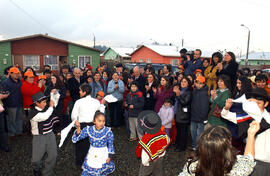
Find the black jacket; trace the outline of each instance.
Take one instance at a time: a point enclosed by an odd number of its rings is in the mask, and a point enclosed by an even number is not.
[[[238,65],[239,67],[238,63],[234,62],[230,62],[226,68],[224,67],[225,65],[223,64],[223,69],[221,71],[217,70],[216,75],[219,76],[223,74],[229,76],[231,80],[231,90],[233,90],[235,88],[236,84],[237,77]]]
[[[139,91],[132,93],[133,92],[128,93],[127,97],[126,98],[126,103],[129,105],[133,105],[133,109],[130,109],[128,105],[128,116],[131,117],[138,117],[138,114],[143,110],[144,104],[144,100],[143,93],[140,91]]]
[[[145,100],[144,106],[144,110],[154,110],[155,105],[156,101],[156,99],[154,97],[152,87],[157,87],[158,85],[158,83],[157,82],[153,82],[153,83],[150,88],[149,91],[144,90],[146,91],[144,92],[143,92]],[[145,85],[149,85],[147,82]]]
[[[206,84],[205,86],[200,89],[197,89],[195,88],[192,93],[191,111],[191,121],[199,123],[203,123],[204,121],[208,119],[209,105],[208,87]]]
[[[68,81],[68,90],[70,91],[70,95],[72,99],[73,103],[74,102],[79,99],[80,99],[79,89],[80,85],[84,83],[85,81],[84,77],[82,75],[80,78],[80,83],[77,81],[75,77],[70,78]]]
[[[191,90],[186,90],[184,93],[179,96],[176,96],[177,102],[177,108],[176,112],[175,121],[178,123],[189,123],[190,121],[190,110],[192,97],[192,93]]]
[[[141,92],[145,92],[145,84],[146,80],[141,74],[136,80],[134,76],[133,78],[135,82],[136,81],[138,83],[138,87]]]
[[[23,100],[21,92],[21,88],[22,84],[20,80],[18,78],[18,82],[16,82],[10,78],[8,78],[2,82],[2,87],[3,91],[7,91],[9,92],[9,96],[5,99],[4,98],[3,102],[6,107],[22,107],[23,105]]]
[[[60,95],[58,103],[55,109],[56,113],[57,116],[61,116],[62,114],[62,113],[64,106],[64,100],[66,96],[66,89],[64,85],[62,87],[57,89]],[[44,93],[44,95],[49,96],[50,96],[50,94],[51,90],[55,88],[51,82],[46,89]]]

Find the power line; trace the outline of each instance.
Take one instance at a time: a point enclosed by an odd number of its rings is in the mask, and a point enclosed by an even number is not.
[[[17,4],[11,0],[10,1],[11,3],[20,10],[31,19],[42,27],[46,29],[48,31],[56,35],[58,35],[50,29],[46,27],[46,26],[41,23],[31,15],[25,10]]]

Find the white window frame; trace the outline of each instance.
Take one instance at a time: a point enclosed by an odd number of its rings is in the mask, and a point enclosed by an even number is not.
[[[174,66],[178,66],[179,64],[179,60],[177,59],[171,59],[170,62],[171,65]]]
[[[92,56],[88,55],[79,55],[78,58],[78,62],[77,66],[80,68],[84,68],[85,67],[87,62],[85,61],[85,57],[90,57],[90,65],[92,65]],[[80,58],[81,58],[84,57],[84,60],[83,63],[84,61],[83,65],[85,66],[80,65]]]
[[[146,63],[151,63],[151,58],[147,58],[146,61]]]
[[[139,62],[143,62],[143,58],[141,58],[140,57]]]
[[[54,64],[51,64],[45,63],[45,61],[47,57],[48,56],[54,56],[56,55],[44,55],[44,65],[50,65],[52,71],[53,70],[58,70],[59,68],[59,56],[56,56],[56,61],[58,63]]]
[[[34,69],[35,70],[40,70],[40,55],[23,55],[23,65],[24,69],[28,67],[30,67]],[[27,56],[37,57],[37,63],[27,64],[26,63]]]

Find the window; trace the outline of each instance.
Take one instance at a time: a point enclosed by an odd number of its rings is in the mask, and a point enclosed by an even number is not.
[[[51,66],[51,70],[58,70],[58,57],[57,56],[49,55],[45,55],[44,58],[44,65],[50,65]]]
[[[171,59],[170,64],[174,66],[178,66],[179,64],[179,60],[177,59]]]
[[[78,59],[78,67],[80,68],[84,68],[88,62],[91,66],[92,65],[92,61],[91,56],[79,56]]]
[[[143,62],[143,59],[141,58],[140,57],[139,62]]]
[[[24,55],[24,61],[23,66],[24,64],[24,69],[27,67],[31,67],[35,70],[39,70],[40,68],[40,60],[39,55]]]
[[[260,62],[257,62],[257,65],[260,65]]]
[[[149,58],[147,58],[146,61],[147,63],[151,63],[151,59]]]

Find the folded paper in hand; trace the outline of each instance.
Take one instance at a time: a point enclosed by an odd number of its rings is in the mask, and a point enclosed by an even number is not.
[[[105,95],[104,100],[109,103],[117,102],[118,99],[111,94],[106,96]]]

